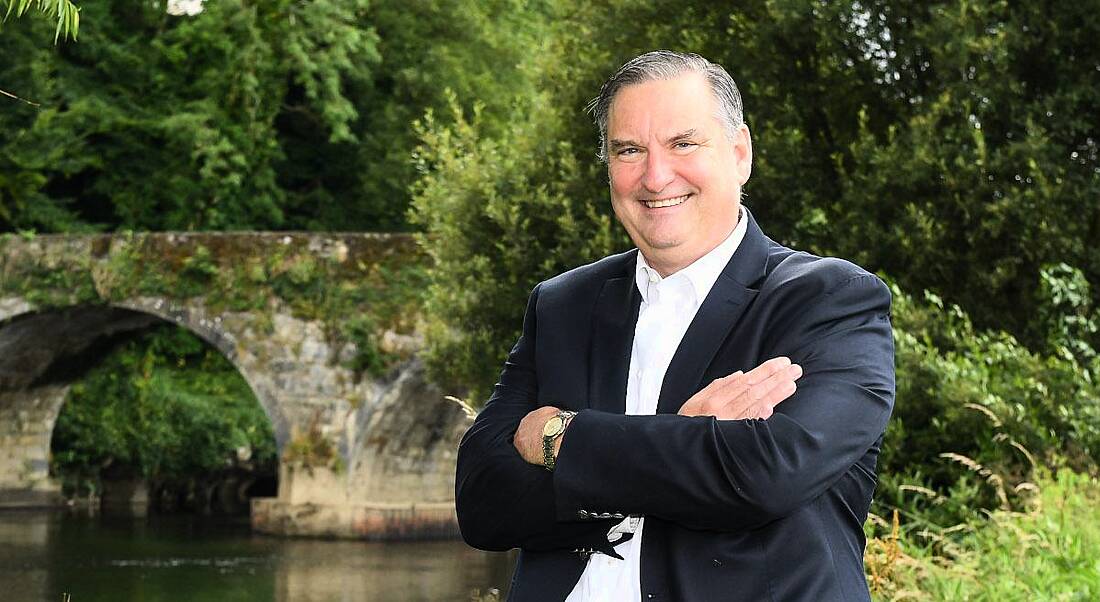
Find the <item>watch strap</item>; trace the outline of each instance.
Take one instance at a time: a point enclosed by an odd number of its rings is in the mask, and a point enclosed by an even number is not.
[[[560,411],[551,418],[560,418],[562,422],[560,429],[555,433],[551,435],[544,434],[543,439],[543,466],[549,471],[553,471],[556,464],[556,458],[554,452],[554,445],[557,439],[563,435],[570,421],[578,413],[570,411]]]

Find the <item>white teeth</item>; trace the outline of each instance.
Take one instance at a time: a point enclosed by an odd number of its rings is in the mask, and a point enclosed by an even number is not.
[[[691,194],[687,194],[685,195],[668,199],[658,200],[643,200],[642,202],[649,208],[663,208],[677,205],[685,201]]]

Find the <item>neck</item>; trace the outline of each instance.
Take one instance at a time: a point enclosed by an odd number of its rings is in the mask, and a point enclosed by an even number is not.
[[[729,238],[733,231],[732,229],[715,244],[701,253],[691,255],[684,257],[652,257],[645,253],[640,251],[645,258],[646,264],[658,272],[662,278],[666,278],[686,268],[711,252],[718,247]]]
[[[662,278],[666,278],[685,268],[693,263],[707,253],[685,261],[663,261],[652,258],[644,253],[642,253],[648,265],[661,275]]]

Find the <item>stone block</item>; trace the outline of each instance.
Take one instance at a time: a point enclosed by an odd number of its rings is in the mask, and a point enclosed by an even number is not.
[[[333,470],[327,467],[306,467],[299,464],[283,462],[280,466],[279,481],[279,501],[295,506],[312,504],[327,505],[338,505],[348,503],[347,475]]]

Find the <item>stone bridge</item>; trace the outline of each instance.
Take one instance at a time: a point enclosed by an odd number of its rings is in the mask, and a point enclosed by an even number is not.
[[[0,506],[50,505],[60,502],[59,487],[49,476],[50,435],[70,385],[111,345],[161,321],[189,329],[222,352],[245,378],[272,424],[280,456],[279,497],[253,500],[253,526],[270,533],[380,538],[454,536],[454,453],[466,420],[461,409],[424,380],[417,354],[418,291],[424,284],[423,260],[410,236],[381,234],[227,233],[158,233],[154,234],[0,236]]]

